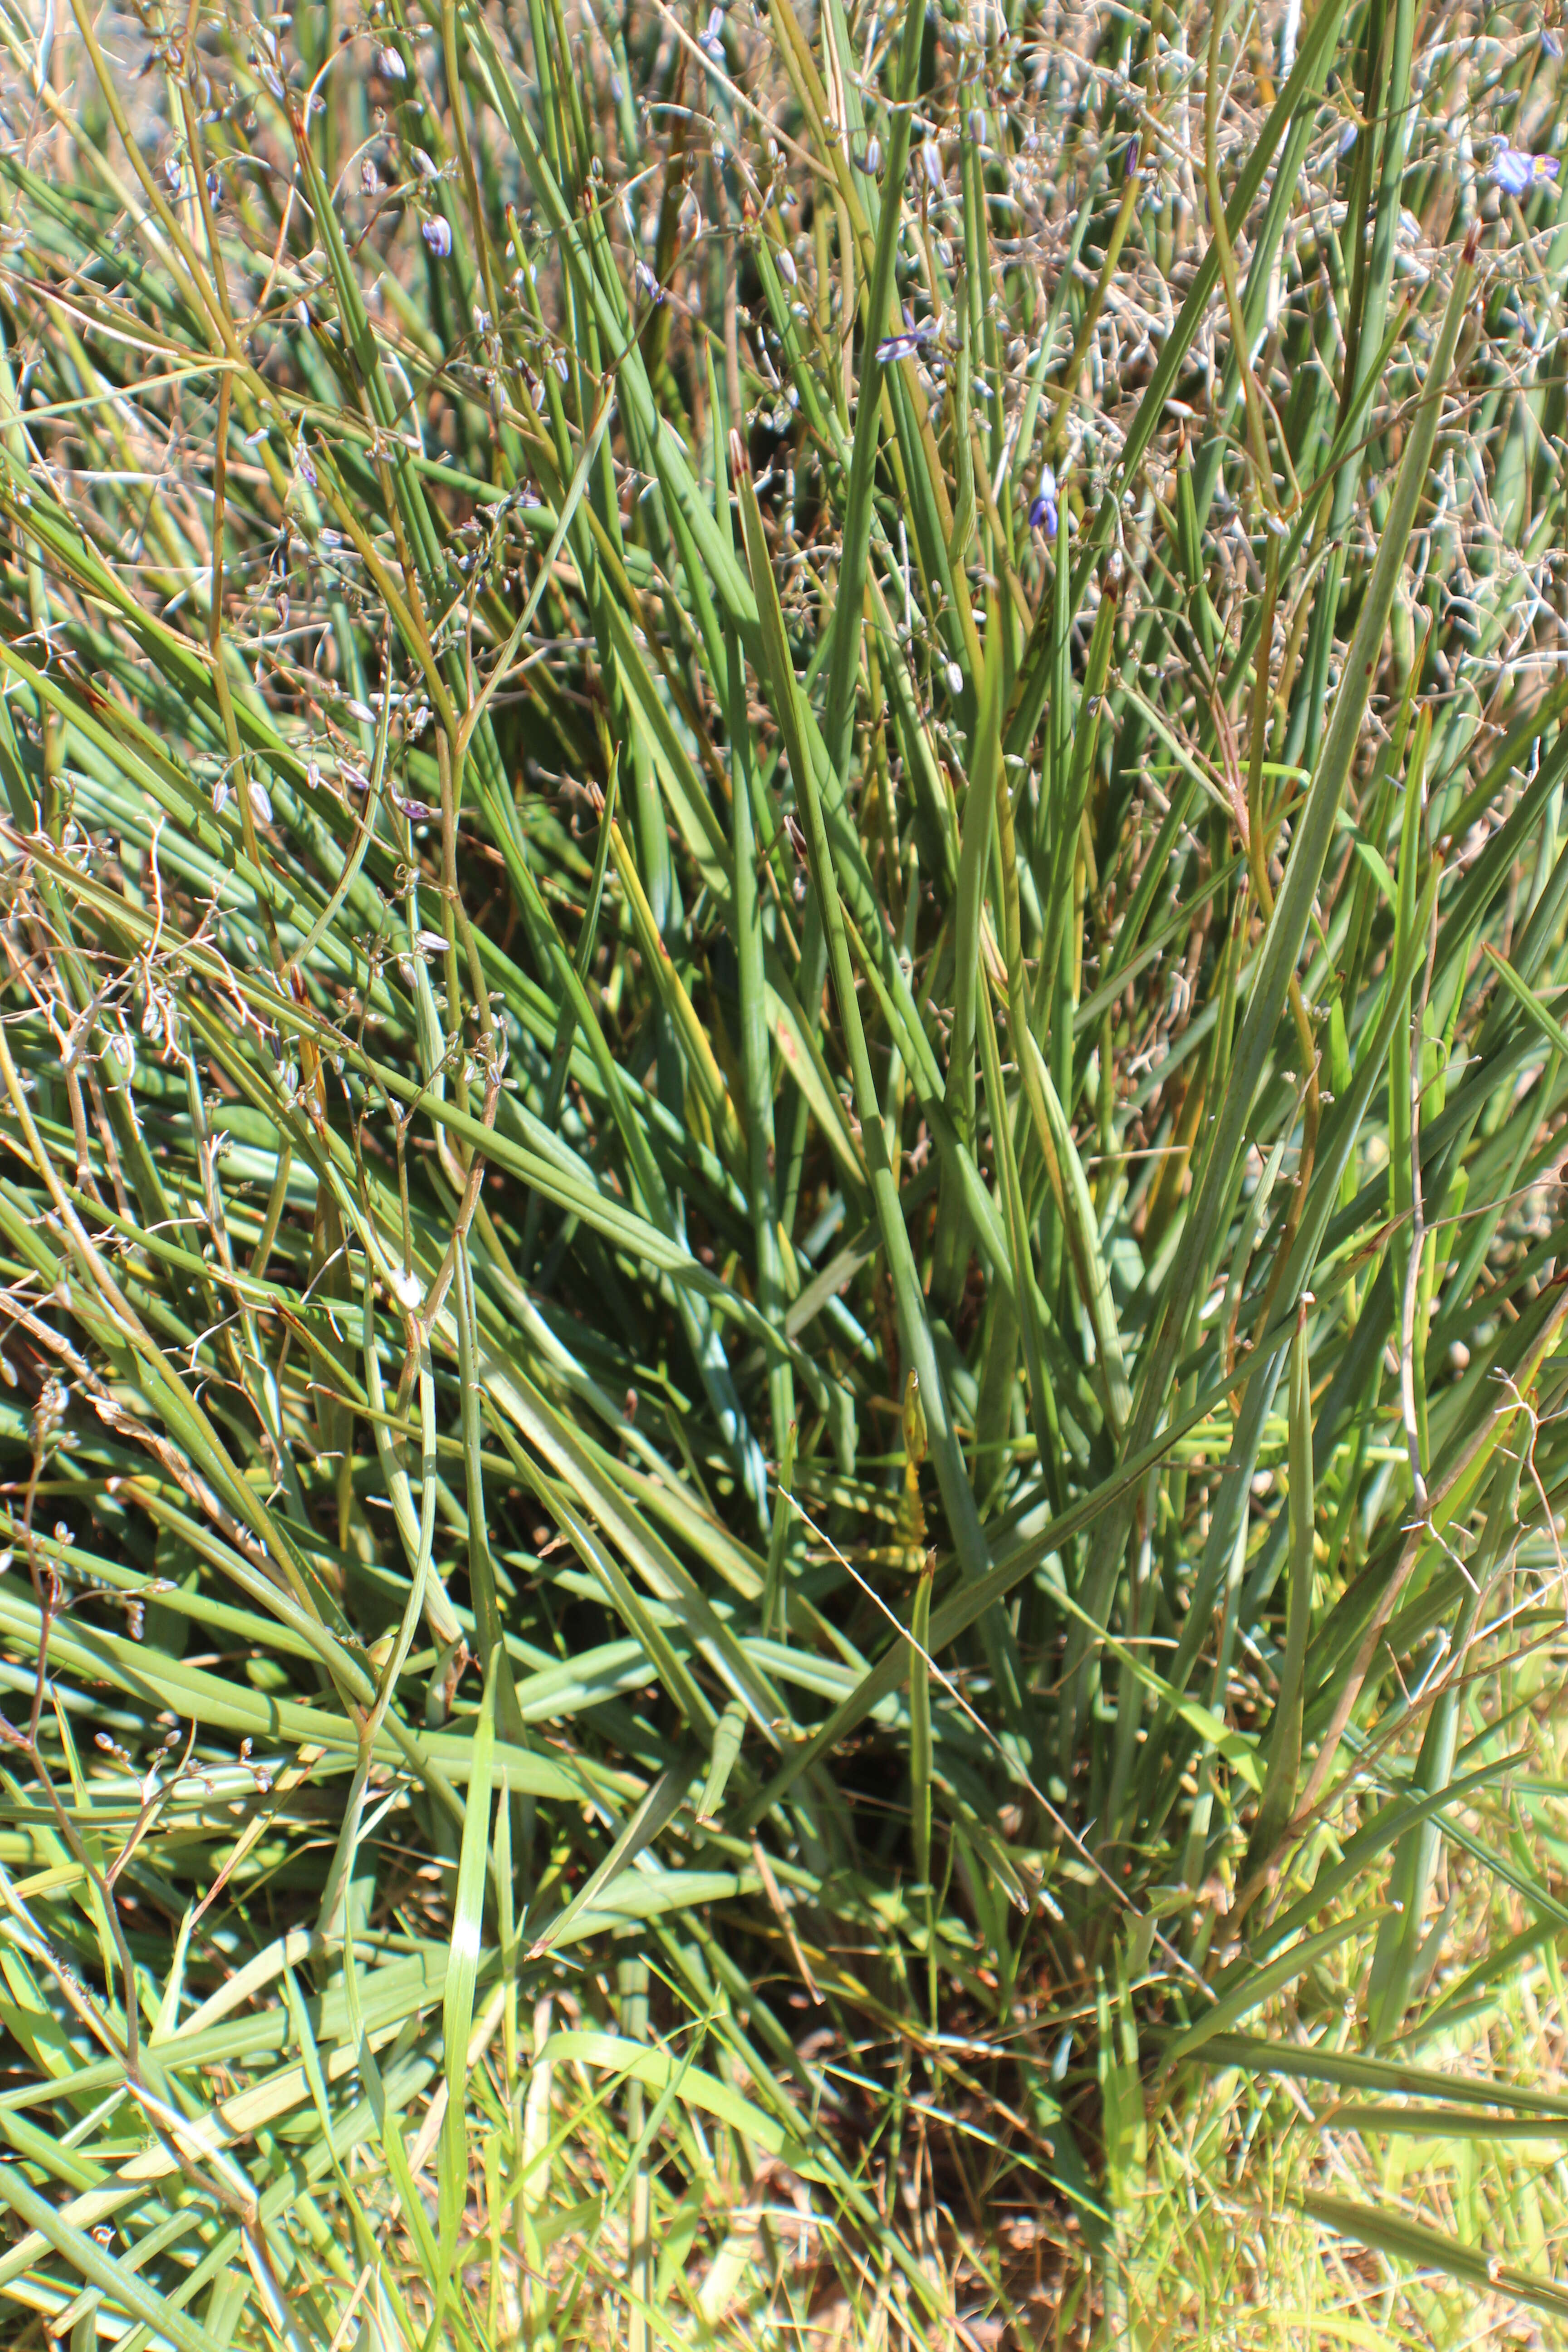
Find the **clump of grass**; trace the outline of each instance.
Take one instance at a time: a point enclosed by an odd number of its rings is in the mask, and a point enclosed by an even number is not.
[[[1254,2208],[1278,2187],[1373,2295],[1408,2268],[1561,2317],[1545,2244],[1484,2199],[1424,2204],[1388,2150],[1568,2131],[1568,2100],[1465,2042],[1556,1953],[1555,1771],[1537,1746],[1561,1631],[1564,811],[1559,43],[1523,11],[1418,17],[1412,0],[1234,13],[664,6],[165,12],[92,16],[6,17],[0,459],[5,1580],[0,1586],[4,2292],[38,2342],[531,2347],[605,2340],[1157,2340],[1212,2275],[1169,2280],[1170,2218],[1205,2164]],[[1461,1873],[1518,1906],[1506,1934],[1459,1935]]]

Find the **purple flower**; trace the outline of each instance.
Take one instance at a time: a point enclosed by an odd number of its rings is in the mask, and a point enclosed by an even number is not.
[[[1491,181],[1501,192],[1518,198],[1526,194],[1532,187],[1557,178],[1560,168],[1559,159],[1548,156],[1536,156],[1505,144],[1493,157],[1490,171]]]
[[[1029,523],[1032,530],[1044,530],[1047,540],[1057,537],[1059,523],[1058,483],[1052,468],[1047,466],[1043,467],[1037,493],[1029,510]]]
[[[391,795],[395,804],[403,815],[411,823],[428,821],[439,813],[432,806],[416,799],[403,797],[394,792]]]
[[[639,257],[634,260],[634,272],[637,287],[657,306],[665,300],[665,291],[653,269],[644,259]]]
[[[917,327],[912,311],[906,306],[903,310],[904,331],[883,340],[875,347],[878,362],[886,368],[905,358],[923,352],[930,345],[932,340],[929,328]]]
[[[452,234],[450,226],[445,218],[437,216],[422,223],[422,235],[427,247],[437,258],[444,259],[450,256],[452,249]]]
[[[722,65],[724,58],[723,31],[724,26],[724,15],[721,7],[716,6],[711,9],[704,29],[698,37],[699,46],[716,62]]]
[[[318,478],[313,463],[301,441],[296,451],[297,470],[306,484],[312,488],[317,487]]]

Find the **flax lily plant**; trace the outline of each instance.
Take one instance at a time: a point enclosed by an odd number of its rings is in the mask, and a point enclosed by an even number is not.
[[[0,2284],[15,2344],[405,2348],[727,2343],[1163,2341],[1140,2248],[1159,2148],[1227,2084],[1232,2167],[1291,2121],[1297,2204],[1330,2241],[1562,2315],[1546,2267],[1343,2178],[1336,2095],[1361,2147],[1568,2131],[1568,2097],[1456,2058],[1452,2035],[1568,1925],[1540,1857],[1558,1793],[1541,1725],[1563,1635],[1565,1287],[1557,1184],[1568,1077],[1561,57],[1530,14],[1348,0],[1275,7],[865,5],[311,0],[293,16],[75,0],[37,25],[5,10],[0,268]],[[1508,1890],[1514,1939],[1457,1950],[1456,1905],[1472,1885]]]

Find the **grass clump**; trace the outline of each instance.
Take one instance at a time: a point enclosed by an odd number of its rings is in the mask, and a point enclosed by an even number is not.
[[[89,12],[6,16],[0,315],[0,772],[5,901],[0,1883],[0,2284],[20,2344],[410,2347],[831,2341],[1281,2340],[1457,2341],[1474,2325],[1556,2326],[1561,1765],[1549,1719],[1563,1636],[1564,907],[1561,44],[1532,15],[1378,1],[1202,10],[576,6]]]

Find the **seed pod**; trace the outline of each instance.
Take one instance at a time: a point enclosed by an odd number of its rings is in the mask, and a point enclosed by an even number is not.
[[[928,1441],[927,1425],[920,1392],[918,1375],[911,1370],[907,1378],[902,1410],[903,1429],[907,1464],[910,1469],[918,1470],[926,1458]]]

